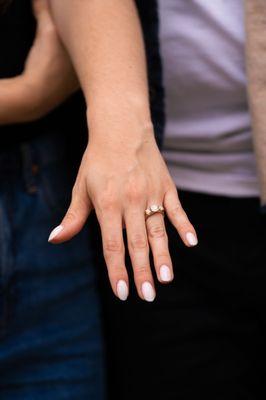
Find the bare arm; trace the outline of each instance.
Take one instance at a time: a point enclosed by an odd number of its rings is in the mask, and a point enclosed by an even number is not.
[[[31,104],[31,99],[26,95],[30,93],[29,87],[22,77],[15,77],[17,78],[4,79],[0,80],[0,125],[4,124],[8,124],[24,122],[30,121],[35,118],[33,108],[33,104]]]
[[[21,123],[33,121],[43,116],[60,104],[75,91],[79,88],[79,84],[69,58],[58,36],[57,32],[50,14],[48,4],[46,0],[34,0],[33,3],[34,10],[37,21],[37,30],[35,39],[26,61],[23,73],[19,76],[7,79],[0,79],[0,125],[5,124]]]
[[[50,0],[54,17],[61,36],[71,56],[84,92],[88,107],[88,116],[91,138],[96,130],[98,135],[102,132],[106,141],[106,135],[110,135],[113,142],[114,136],[117,141],[128,139],[128,143],[132,142],[137,143],[138,138],[143,134],[147,135],[147,125],[152,133],[148,99],[145,56],[141,31],[136,9],[133,0],[65,0],[62,7],[62,0]],[[133,139],[132,131],[126,133],[123,128],[129,126],[136,127]],[[108,123],[112,124],[113,129],[106,133],[106,127]]]
[[[128,293],[128,279],[124,256],[124,245],[122,231],[123,223],[127,232],[127,243],[133,267],[136,286],[140,297],[151,302],[155,296],[155,290],[149,262],[149,249],[152,250],[157,277],[162,282],[169,282],[174,278],[163,218],[161,214],[155,214],[145,222],[144,209],[153,204],[163,204],[170,218],[186,245],[191,246],[196,244],[196,233],[180,204],[175,187],[155,142],[149,107],[145,55],[139,20],[133,0],[54,0],[50,0],[53,15],[62,39],[70,54],[78,75],[86,98],[88,110],[89,143],[84,155],[73,191],[72,201],[64,220],[52,233],[49,240],[56,243],[72,238],[83,226],[92,208],[94,208],[101,227],[103,242],[103,250],[113,291],[120,299],[125,300]]]

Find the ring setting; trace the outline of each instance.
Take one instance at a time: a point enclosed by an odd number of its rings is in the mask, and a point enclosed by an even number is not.
[[[164,207],[162,205],[152,204],[152,205],[148,207],[145,211],[145,215],[146,219],[152,215],[158,213],[162,214],[163,216],[164,214]]]

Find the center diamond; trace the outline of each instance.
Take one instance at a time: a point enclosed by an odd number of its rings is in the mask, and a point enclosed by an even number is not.
[[[157,205],[152,205],[151,204],[150,209],[152,212],[156,212],[159,211],[159,206]]]

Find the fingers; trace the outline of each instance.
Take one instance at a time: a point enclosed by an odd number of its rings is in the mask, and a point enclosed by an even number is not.
[[[151,302],[155,299],[155,289],[149,261],[149,247],[144,216],[144,212],[134,207],[129,208],[124,215],[127,234],[127,243],[134,273],[134,277],[135,283],[139,296],[146,301]]]
[[[73,190],[72,199],[71,203],[67,212],[65,216],[60,225],[53,229],[48,239],[49,242],[55,244],[61,243],[71,239],[81,230],[85,223],[91,211],[92,207],[91,203],[88,196],[85,185],[83,188],[78,191]]]
[[[164,202],[164,206],[169,219],[174,226],[177,230],[179,234],[185,245],[192,247],[197,245],[198,241],[196,233],[194,227],[193,227],[180,203],[177,192],[175,187],[169,190],[165,195]]]
[[[125,251],[122,232],[122,217],[118,210],[106,210],[101,216],[98,210],[97,214],[98,220],[100,224],[103,244],[103,252],[108,271],[109,278],[113,292],[120,300],[124,301],[127,299],[129,292],[128,276],[125,264]]]
[[[148,239],[150,244],[153,256],[154,264],[158,279],[161,283],[165,283],[169,282],[173,280],[173,271],[171,259],[169,252],[168,245],[168,240],[165,227],[164,221],[164,217],[160,213],[156,213],[148,218],[146,221],[146,226],[148,235]]]

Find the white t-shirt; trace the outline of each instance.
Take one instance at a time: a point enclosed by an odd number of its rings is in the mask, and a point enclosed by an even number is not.
[[[159,0],[160,32],[160,44],[163,63],[166,110],[166,128],[163,154],[177,186],[182,189],[232,196],[258,196],[259,191],[252,143],[250,118],[246,92],[245,55],[244,0]]]

